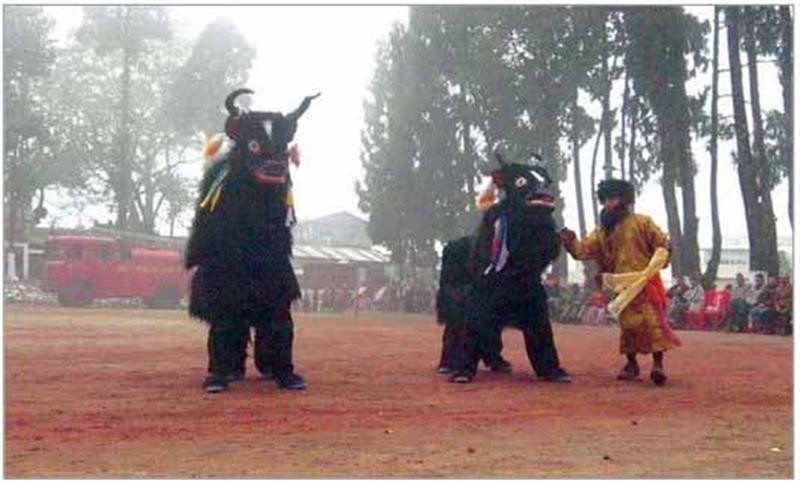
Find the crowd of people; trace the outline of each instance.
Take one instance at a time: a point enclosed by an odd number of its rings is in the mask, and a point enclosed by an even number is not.
[[[330,285],[326,288],[317,290],[311,289],[303,289],[303,297],[296,302],[296,309],[309,312],[339,312],[347,310],[372,310],[393,311],[415,313],[433,313],[435,297],[434,289],[422,283],[405,283],[389,282],[388,284],[375,290],[363,286],[358,288],[351,287],[343,283]]]
[[[786,335],[792,334],[792,282],[789,276],[772,276],[756,273],[751,284],[740,272],[733,284],[727,284],[721,289],[716,286],[704,287],[698,278],[676,278],[667,292],[668,302],[665,316],[673,328],[688,330],[722,330],[730,332],[747,332]],[[352,288],[343,283],[318,290],[304,289],[302,299],[296,302],[295,309],[308,312],[339,312],[347,310],[376,310],[415,313],[434,313],[435,290],[423,284],[401,283],[391,282],[387,285],[372,291],[366,287]],[[556,322],[589,325],[615,325],[605,309],[610,295],[594,286],[584,287],[574,282],[563,288],[556,276],[548,275],[543,282],[547,291],[551,319]]]
[[[667,292],[668,302],[666,316],[672,328],[691,330],[722,330],[732,332],[745,332],[786,335],[792,334],[792,284],[790,276],[767,276],[760,272],[755,274],[751,283],[739,272],[733,284],[726,284],[721,288],[715,285],[704,287],[699,278],[676,278]],[[586,289],[574,283],[563,289],[555,277],[549,277],[545,282],[549,297],[551,317],[557,321],[590,325],[609,325],[613,323],[608,317],[604,308],[609,295],[595,288]]]

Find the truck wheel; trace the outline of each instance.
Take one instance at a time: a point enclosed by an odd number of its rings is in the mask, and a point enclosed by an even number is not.
[[[176,286],[162,286],[152,296],[144,298],[143,300],[146,305],[151,308],[165,309],[168,308],[178,308],[181,294],[179,288]]]
[[[91,305],[94,299],[94,288],[89,282],[80,282],[72,285],[58,294],[58,300],[61,305],[68,307],[87,307]]]

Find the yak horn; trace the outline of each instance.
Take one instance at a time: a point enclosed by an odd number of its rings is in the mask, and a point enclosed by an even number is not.
[[[506,163],[504,159],[499,152],[500,151],[495,151],[494,153],[497,160],[501,167],[506,165]]]
[[[287,115],[290,120],[295,121],[299,119],[309,107],[312,100],[320,96],[322,93],[317,93],[316,95],[310,96],[305,97],[300,106],[294,111]]]
[[[241,88],[235,90],[229,94],[226,98],[225,102],[225,106],[230,116],[237,117],[240,111],[238,107],[234,105],[234,102],[237,97],[243,94],[252,94],[255,92],[246,88]]]

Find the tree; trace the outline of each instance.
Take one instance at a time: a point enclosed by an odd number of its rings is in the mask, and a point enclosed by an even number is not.
[[[228,20],[218,19],[208,24],[200,34],[192,49],[191,54],[179,68],[170,87],[170,93],[168,97],[167,112],[174,131],[180,135],[195,136],[199,133],[209,136],[221,130],[220,118],[223,111],[221,100],[235,89],[245,85],[256,52],[254,48],[248,44],[236,26]]]
[[[748,62],[748,82],[750,89],[750,103],[753,128],[752,159],[756,174],[756,187],[759,197],[763,231],[759,234],[765,246],[774,247],[765,250],[764,259],[770,274],[778,275],[779,265],[775,219],[771,196],[771,191],[775,184],[770,178],[764,135],[764,126],[761,107],[758,77],[758,54],[756,50],[756,18],[760,10],[752,7],[744,7],[744,45]]]
[[[122,71],[118,81],[120,98],[115,100],[114,108],[116,129],[114,137],[114,166],[109,172],[109,181],[114,193],[117,210],[116,226],[120,229],[127,229],[133,206],[133,196],[134,192],[132,168],[135,145],[131,137],[132,102],[131,95],[132,82],[139,60],[146,53],[153,43],[167,40],[170,36],[169,21],[166,9],[162,7],[124,6],[84,7],[84,22],[77,32],[78,41],[90,47],[101,57],[114,59],[113,68],[118,68]]]
[[[401,117],[402,112],[396,108],[403,104],[397,100],[397,88],[403,84],[397,80],[400,75],[404,29],[399,25],[394,25],[387,42],[380,46],[376,55],[376,68],[370,87],[371,99],[364,102],[365,127],[362,133],[362,149],[361,160],[365,172],[363,184],[359,180],[355,186],[359,199],[359,208],[370,215],[367,230],[373,242],[384,245],[392,252],[392,260],[404,269],[408,256],[408,244],[405,238],[404,225],[407,210],[406,203],[406,193],[411,189],[408,162],[413,157],[401,141],[405,136],[406,125]]]
[[[155,34],[169,31],[168,19],[160,13],[116,12],[133,17],[127,22],[147,31],[148,21],[156,22],[149,42],[132,41],[126,48],[136,50],[127,85],[118,82],[122,69],[119,50],[114,54],[113,45],[121,45],[108,18],[114,11],[101,14],[94,11],[90,29],[80,31],[83,41],[69,46],[59,57],[52,92],[52,104],[58,107],[61,117],[56,127],[63,137],[61,156],[82,169],[81,173],[89,180],[79,194],[95,203],[108,203],[110,211],[117,213],[117,227],[120,228],[120,199],[128,197],[124,229],[154,234],[159,221],[165,220],[172,230],[183,212],[192,206],[186,199],[194,184],[179,174],[181,166],[191,161],[197,162],[202,145],[191,119],[178,120],[176,93],[193,89],[203,102],[190,102],[192,116],[198,119],[216,119],[217,131],[222,127],[222,100],[228,91],[215,98],[207,95],[200,96],[195,85],[182,84],[181,78],[199,78],[224,90],[229,79],[225,69],[188,62],[190,47],[171,37],[160,37]],[[121,159],[120,142],[127,143],[126,156]],[[198,43],[208,42],[201,37]],[[195,46],[194,52],[203,50]]]
[[[778,274],[778,263],[774,216],[771,211],[767,211],[764,202],[764,195],[769,196],[766,180],[762,179],[765,171],[762,166],[755,164],[758,160],[753,157],[750,144],[748,124],[746,114],[742,76],[739,53],[741,42],[740,28],[741,24],[739,7],[725,7],[725,16],[727,31],[732,96],[734,119],[734,127],[736,135],[736,162],[739,181],[744,203],[747,222],[750,251],[750,270],[765,270],[771,274]]]
[[[52,131],[53,113],[45,96],[45,86],[51,74],[56,54],[56,49],[51,38],[53,21],[44,15],[41,7],[25,6],[5,6],[3,54],[4,58],[4,215],[6,240],[12,242],[22,235],[28,223],[36,224],[46,213],[43,207],[45,187],[69,178],[61,161],[55,154],[58,149],[57,138]],[[33,197],[39,192],[39,200],[37,208],[31,212]]]
[[[779,6],[780,41],[779,61],[780,71],[780,81],[782,85],[785,124],[786,129],[782,146],[782,156],[783,164],[789,180],[789,194],[788,209],[789,219],[793,228],[793,205],[794,183],[793,144],[793,35],[793,24],[790,6]]]
[[[662,169],[662,187],[668,218],[668,226],[680,272],[699,277],[699,250],[697,240],[698,222],[696,215],[694,183],[695,167],[691,152],[692,106],[686,91],[686,83],[693,73],[689,67],[685,56],[692,53],[695,67],[704,66],[702,54],[704,34],[707,27],[692,17],[683,13],[679,7],[634,7],[626,9],[625,22],[630,42],[626,57],[636,93],[646,101],[656,118],[657,133],[660,146],[660,158]],[[681,224],[675,189],[676,184],[680,186],[682,193],[683,224]]]
[[[717,183],[718,159],[718,92],[719,70],[719,7],[714,6],[713,37],[712,74],[711,115],[711,127],[709,147],[708,147],[711,159],[710,194],[712,225],[712,251],[708,261],[706,269],[703,275],[703,280],[707,286],[711,285],[716,279],[721,256],[721,233],[718,208]]]

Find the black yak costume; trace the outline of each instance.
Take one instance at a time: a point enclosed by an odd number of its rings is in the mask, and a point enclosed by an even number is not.
[[[231,141],[230,149],[208,168],[201,183],[197,207],[186,250],[185,268],[197,267],[191,282],[189,314],[209,323],[208,346],[210,374],[204,383],[205,391],[218,392],[226,389],[229,381],[243,376],[250,326],[255,328],[255,366],[263,373],[271,373],[280,388],[303,389],[306,381],[294,372],[292,350],[294,333],[289,304],[300,297],[300,289],[290,262],[292,249],[291,226],[294,218],[288,165],[290,160],[288,144],[293,139],[298,120],[315,96],[306,98],[298,109],[289,114],[240,110],[234,103],[236,96],[253,93],[247,89],[238,89],[228,96],[225,103],[229,116],[225,124],[225,133]]]
[[[452,373],[457,365],[459,346],[466,333],[466,296],[471,288],[473,279],[468,268],[469,259],[476,242],[476,236],[466,236],[447,243],[443,248],[440,278],[436,298],[437,322],[444,326],[442,338],[442,348],[437,373],[448,374]],[[511,364],[500,356],[502,349],[502,326],[498,323],[491,339],[480,345],[481,349],[489,352],[481,353],[482,362],[494,372],[511,372],[512,368]]]
[[[504,199],[488,208],[482,219],[475,244],[467,264],[472,278],[472,285],[466,297],[466,331],[461,341],[456,371],[451,380],[460,383],[468,383],[474,379],[481,354],[491,352],[492,341],[496,341],[497,328],[509,323],[523,332],[527,355],[537,376],[549,381],[570,382],[570,376],[560,365],[549,320],[547,296],[541,281],[542,272],[558,256],[561,244],[552,214],[554,208],[552,195],[546,191],[551,181],[546,171],[540,166],[507,163],[497,154],[500,167],[492,172],[493,185],[506,194]]]

